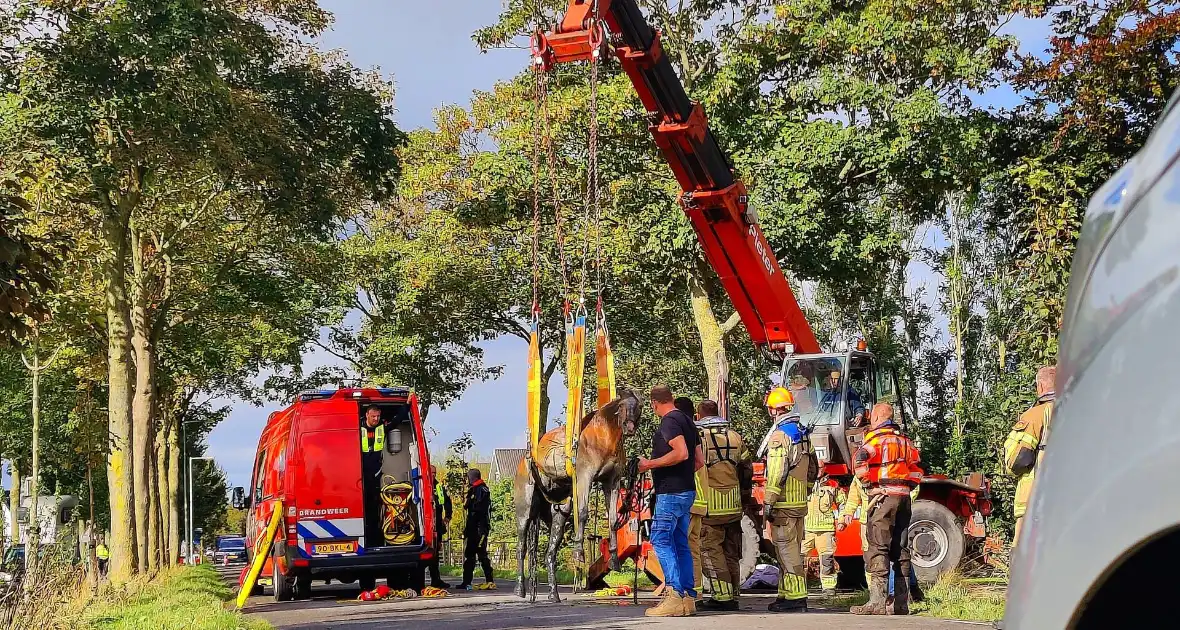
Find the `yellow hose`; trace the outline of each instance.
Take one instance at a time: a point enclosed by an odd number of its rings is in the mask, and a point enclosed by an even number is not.
[[[385,541],[387,545],[403,545],[410,544],[417,539],[417,531],[411,510],[413,489],[411,484],[404,482],[398,482],[392,475],[383,475],[380,497],[385,507],[382,524]]]

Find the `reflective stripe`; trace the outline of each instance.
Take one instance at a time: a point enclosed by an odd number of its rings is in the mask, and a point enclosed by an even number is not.
[[[710,579],[712,590],[714,600],[720,602],[729,601],[734,599],[734,590],[732,584],[718,580]]]
[[[698,470],[698,473],[694,474],[695,494],[693,505],[695,507],[707,509],[706,497],[706,493],[702,487],[700,475]]]
[[[367,427],[360,427],[361,448],[363,453],[375,452],[379,452],[383,450],[385,445],[385,434],[384,425],[378,425],[374,430],[374,436],[373,443],[370,445],[368,437]]]
[[[804,576],[795,575],[784,571],[780,571],[780,580],[778,590],[778,597],[784,599],[803,599],[807,597],[806,581]]]
[[[707,495],[707,512],[709,516],[723,516],[737,514],[741,513],[742,509],[740,488],[736,487],[728,490],[719,490],[711,488]]]
[[[835,589],[837,582],[837,576],[833,575],[821,575],[820,578],[821,584],[824,589]]]
[[[777,500],[772,506],[777,509],[803,508],[807,505],[807,484],[789,475],[787,469],[788,447],[780,445],[771,448],[768,456],[767,491],[778,494]]]

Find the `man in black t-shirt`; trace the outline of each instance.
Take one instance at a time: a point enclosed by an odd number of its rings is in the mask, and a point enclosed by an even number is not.
[[[666,385],[658,385],[651,390],[651,402],[656,415],[660,417],[660,425],[652,439],[652,458],[639,460],[640,473],[651,469],[656,502],[651,534],[651,542],[662,567],[667,588],[665,599],[646,612],[646,616],[686,616],[695,614],[694,568],[688,537],[690,525],[690,512],[695,496],[695,472],[704,462],[697,430],[691,417],[676,409],[672,392]]]

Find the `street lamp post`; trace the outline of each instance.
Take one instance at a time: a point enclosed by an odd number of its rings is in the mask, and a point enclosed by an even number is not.
[[[188,523],[188,557],[186,563],[191,566],[196,556],[194,549],[195,541],[195,523],[193,515],[194,500],[193,489],[192,464],[194,460],[212,460],[212,457],[204,456],[188,457],[188,504],[186,512]]]

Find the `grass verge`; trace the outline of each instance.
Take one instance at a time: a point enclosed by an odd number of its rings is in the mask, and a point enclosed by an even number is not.
[[[960,574],[952,572],[944,576],[934,585],[925,590],[925,601],[911,606],[914,612],[923,616],[970,621],[988,622],[1002,619],[1005,608],[1005,584],[1001,583],[965,579]]]
[[[266,622],[245,618],[240,613],[227,609],[225,603],[235,595],[208,564],[180,568],[161,574],[149,582],[133,582],[120,587],[104,587],[98,592],[82,612],[82,627],[107,630],[268,630],[273,627]]]

